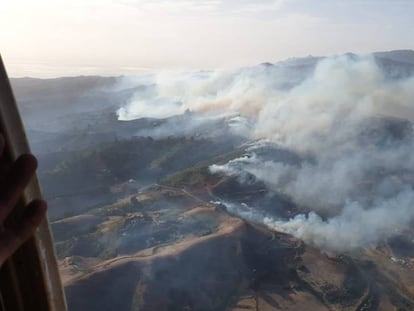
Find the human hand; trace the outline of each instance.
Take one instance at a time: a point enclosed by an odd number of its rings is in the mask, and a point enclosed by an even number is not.
[[[0,267],[33,233],[45,216],[47,207],[46,202],[42,200],[34,200],[27,205],[18,219],[14,223],[9,226],[4,226],[6,218],[11,213],[26,187],[33,176],[37,167],[37,160],[33,155],[27,154],[19,157],[12,165],[10,169],[4,176],[0,176]],[[0,155],[3,155],[4,145],[4,139],[0,134]]]

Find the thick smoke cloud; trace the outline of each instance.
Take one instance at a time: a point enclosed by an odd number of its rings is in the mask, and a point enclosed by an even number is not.
[[[324,250],[339,251],[339,252],[365,246],[373,246],[383,239],[401,233],[402,226],[408,225],[413,216],[413,211],[414,194],[411,187],[406,187],[397,192],[395,195],[389,198],[378,198],[370,205],[365,206],[360,202],[356,201],[347,203],[343,208],[338,216],[332,217],[324,220],[314,212],[311,212],[307,215],[302,214],[298,215],[289,221],[285,222],[266,217],[264,219],[264,224],[273,229],[292,234]]]
[[[287,195],[304,211],[311,211],[287,220],[259,217],[263,223],[274,229],[287,232],[326,250],[343,251],[367,245],[372,245],[403,230],[414,217],[414,158],[412,154],[414,146],[412,122],[414,118],[414,78],[389,80],[372,57],[336,57],[322,60],[315,66],[273,66],[263,65],[232,72],[210,72],[195,74],[184,74],[175,78],[158,77],[154,98],[163,100],[152,102],[158,105],[165,99],[168,103],[164,110],[168,114],[179,114],[189,110],[201,115],[219,117],[237,114],[247,125],[239,132],[248,139],[261,141],[249,149],[249,156],[233,160],[224,165],[214,165],[210,167],[211,172],[240,177],[240,182],[247,173],[266,183],[269,190]],[[265,147],[270,144],[294,153],[302,160],[298,163],[263,157],[255,151]],[[133,101],[121,112],[135,118],[142,113],[142,106],[137,100]]]
[[[174,72],[166,72],[149,75],[144,78],[140,77],[130,78],[128,84],[133,80],[142,87],[128,101],[125,105],[117,111],[119,119],[126,120],[149,117],[158,118],[164,118],[181,114],[187,111],[202,113],[205,115],[218,116],[239,114],[250,117],[256,116],[269,99],[280,90],[299,83],[304,79],[308,71],[292,70],[288,67],[271,67],[267,65],[231,71]]]

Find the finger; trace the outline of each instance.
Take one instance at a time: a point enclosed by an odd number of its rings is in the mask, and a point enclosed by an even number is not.
[[[21,219],[16,223],[5,230],[0,234],[0,265],[11,255],[33,234],[35,230],[44,218],[46,213],[47,207],[46,202],[41,200],[35,200],[30,203],[26,208],[23,214]]]
[[[37,167],[37,160],[33,155],[27,154],[19,157],[13,164],[9,172],[4,180],[2,187],[0,189],[0,223],[4,222],[5,219],[9,214],[16,204],[22,193],[24,189],[30,181]]]

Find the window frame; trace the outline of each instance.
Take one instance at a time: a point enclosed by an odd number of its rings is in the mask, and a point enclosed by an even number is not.
[[[33,236],[17,250],[13,256],[6,261],[0,270],[0,311],[22,311],[26,310],[53,311],[63,311],[67,310],[64,292],[60,277],[51,233],[48,220],[46,218],[40,225]],[[2,59],[0,54],[0,131],[4,136],[6,144],[5,149],[6,161],[10,164],[22,154],[30,153],[30,149],[20,115]],[[28,202],[35,198],[40,199],[42,195],[37,175],[31,181],[17,205],[15,210],[18,211],[25,207]],[[12,223],[14,218],[12,212],[7,221]]]

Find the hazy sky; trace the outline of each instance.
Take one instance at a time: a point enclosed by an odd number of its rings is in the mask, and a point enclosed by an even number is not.
[[[66,75],[97,74],[113,75],[165,68],[219,68],[249,65],[267,61],[272,62],[294,56],[327,55],[348,52],[365,52],[396,49],[414,49],[414,0],[256,0],[85,0],[0,0],[0,52],[5,62],[10,76],[30,76],[45,77]]]

